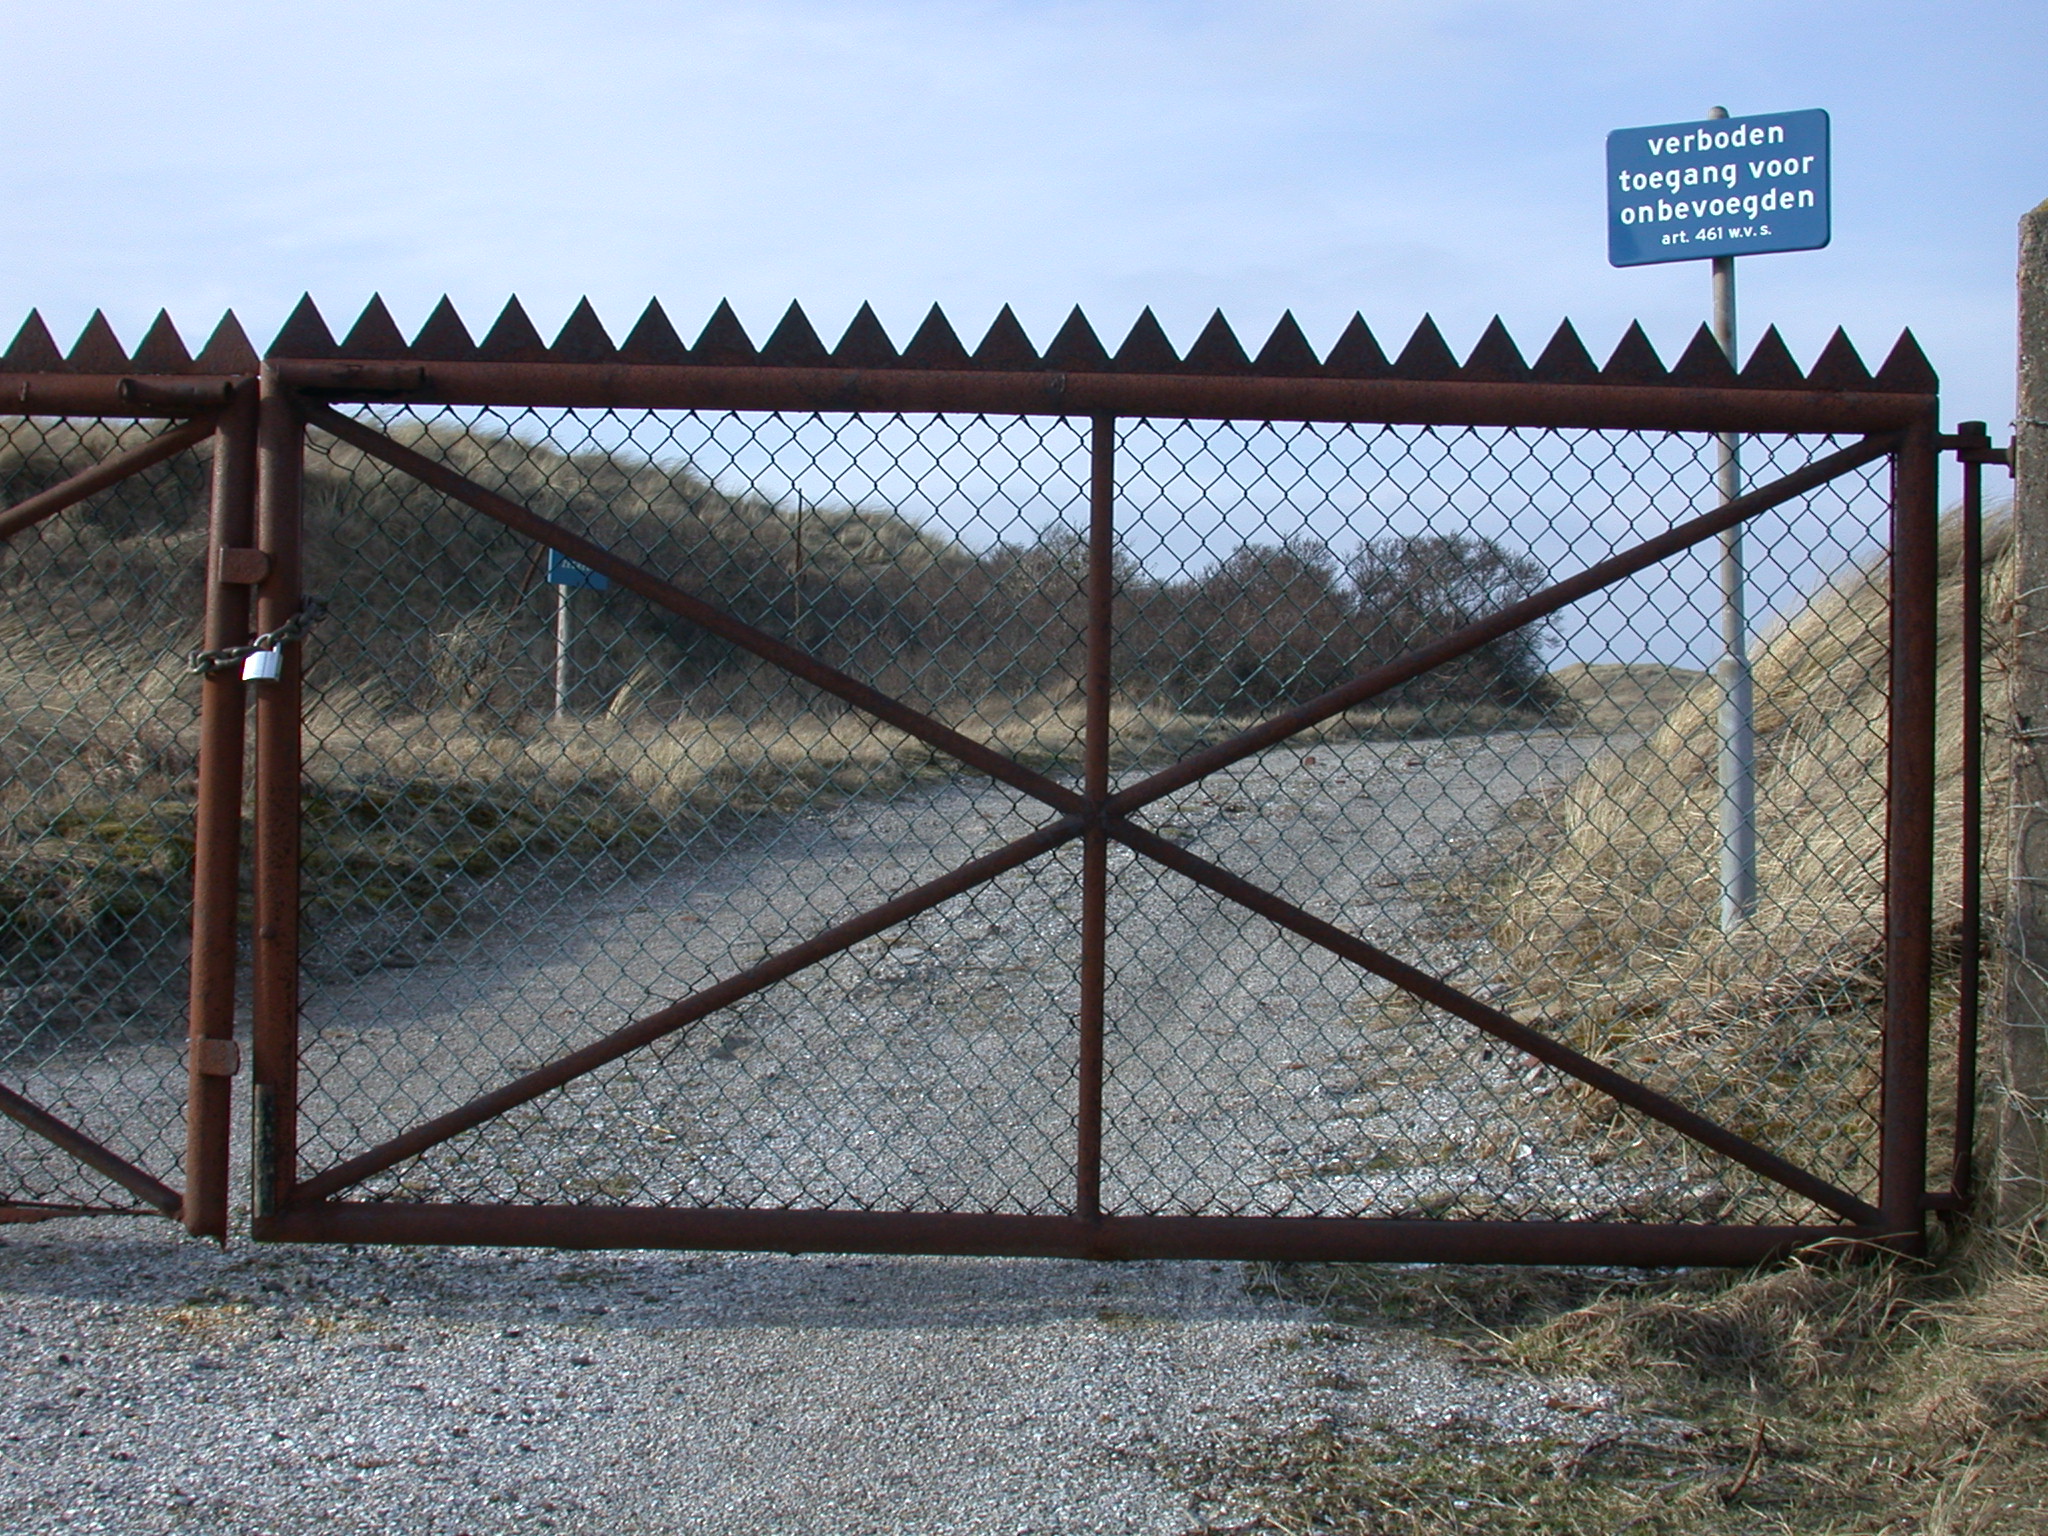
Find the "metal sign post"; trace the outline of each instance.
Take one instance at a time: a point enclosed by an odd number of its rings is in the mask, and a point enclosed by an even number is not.
[[[573,593],[577,588],[606,589],[611,585],[607,577],[551,549],[548,553],[547,580],[554,585],[557,594],[554,673],[554,718],[566,719],[570,697],[573,636]]]
[[[1739,524],[1721,533],[1719,573],[1722,603],[1722,655],[1717,669],[1722,686],[1719,722],[1720,923],[1724,932],[1735,932],[1754,912],[1757,890],[1754,703],[1746,608],[1743,530]],[[1741,367],[1737,342],[1734,255],[1712,258],[1713,332],[1732,367]],[[1719,435],[1717,486],[1724,502],[1736,499],[1742,492],[1738,434]],[[1726,120],[1726,108],[1715,107],[1709,120]]]
[[[1615,130],[1607,141],[1610,263],[1619,267],[1711,258],[1714,335],[1733,367],[1738,367],[1734,265],[1735,256],[1825,247],[1831,238],[1829,123],[1826,111],[1813,110],[1735,119],[1717,105],[1704,122]],[[1720,535],[1721,655],[1715,670],[1721,685],[1718,749],[1720,926],[1732,934],[1752,916],[1757,899],[1754,704],[1746,609],[1743,534],[1739,524]],[[1725,503],[1743,494],[1738,434],[1724,433],[1718,437],[1717,490]]]

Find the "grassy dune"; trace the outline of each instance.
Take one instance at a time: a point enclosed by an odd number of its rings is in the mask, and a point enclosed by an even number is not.
[[[1743,1131],[1862,1186],[1876,1090],[1872,1066],[1882,991],[1882,900],[1888,647],[1886,579],[1881,571],[1851,572],[1763,640],[1754,657],[1758,736],[1759,900],[1755,918],[1730,935],[1718,923],[1717,683],[1702,678],[1678,696],[1640,750],[1597,763],[1552,807],[1542,852],[1503,883],[1497,939],[1520,1013],[1541,1017],[1579,1048],[1621,1064]],[[1937,773],[1937,1015],[1950,1014],[1935,1056],[1949,1071],[1960,890],[1960,541],[1952,523],[1941,547]],[[1994,520],[1986,535],[1988,604],[1994,615],[2010,598],[2009,528]],[[1994,869],[2002,856],[2004,764],[1996,735],[1988,746],[1987,860]],[[1559,1102],[1631,1139],[1646,1133],[1596,1095],[1569,1092]]]

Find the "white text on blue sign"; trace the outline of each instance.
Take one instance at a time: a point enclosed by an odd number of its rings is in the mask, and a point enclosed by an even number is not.
[[[1829,120],[1825,110],[1811,110],[1616,130],[1607,139],[1609,255],[1611,264],[1619,266],[1821,248],[1830,242]]]

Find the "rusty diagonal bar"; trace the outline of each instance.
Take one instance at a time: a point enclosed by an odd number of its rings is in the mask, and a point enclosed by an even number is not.
[[[324,1198],[697,1021],[918,914],[1024,864],[1084,834],[1086,818],[1072,814],[796,944],[732,976],[603,1037],[296,1185],[293,1199],[310,1201]]]
[[[1894,452],[1903,434],[1890,433],[1872,436],[1611,557],[1297,707],[1280,712],[1239,735],[1198,751],[1110,797],[1103,810],[1107,816],[1126,814],[1481,647],[1688,548],[1861,465]]]
[[[181,1211],[182,1196],[114,1152],[11,1089],[0,1084],[0,1111],[29,1131],[40,1136],[163,1213],[175,1217]]]
[[[119,453],[0,512],[0,541],[25,530],[112,485],[201,442],[214,433],[218,412],[196,418]]]
[[[691,595],[567,529],[322,404],[301,397],[298,403],[309,422],[534,540],[555,549],[660,606],[1065,814],[1080,814],[1087,808],[1082,796],[988,746],[971,739],[861,681]]]
[[[1666,1096],[1595,1061],[1468,994],[1160,836],[1113,817],[1106,824],[1106,833],[1135,851],[1394,984],[1408,992],[1776,1182],[1860,1224],[1875,1224],[1882,1218],[1873,1207]]]

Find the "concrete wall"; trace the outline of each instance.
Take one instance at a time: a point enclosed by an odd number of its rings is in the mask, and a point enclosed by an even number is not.
[[[2002,1038],[1998,1215],[2008,1224],[2026,1223],[2048,1212],[2048,202],[2023,217],[2020,228],[2018,392],[2014,438],[2016,558],[2015,649],[2010,705],[2014,734],[2011,859]]]

